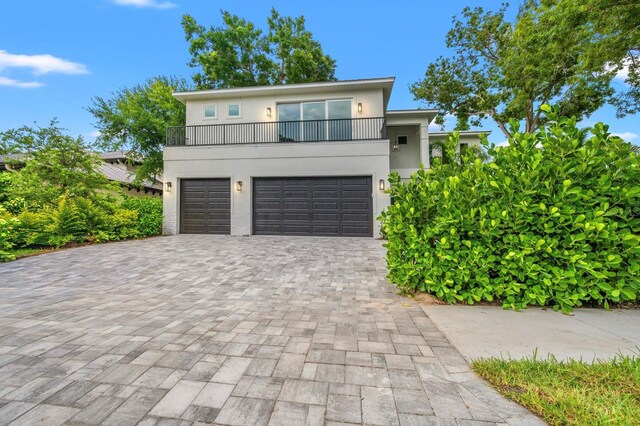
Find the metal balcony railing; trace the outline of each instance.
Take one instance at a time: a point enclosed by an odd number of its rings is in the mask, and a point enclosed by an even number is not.
[[[167,128],[166,139],[166,146],[195,146],[292,142],[352,141],[386,139],[386,124],[384,116],[371,118],[337,119],[240,123],[207,125],[173,126]]]

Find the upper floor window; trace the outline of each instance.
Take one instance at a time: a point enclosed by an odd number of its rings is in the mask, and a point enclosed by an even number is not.
[[[350,140],[352,136],[351,107],[351,100],[328,100],[307,102],[277,104],[279,127],[280,141],[310,141],[333,140]]]
[[[204,118],[208,119],[212,119],[217,118],[217,109],[215,104],[211,104],[213,105],[205,105],[204,108]]]
[[[232,118],[237,117],[241,117],[241,105],[236,103],[237,104],[229,104],[228,107],[228,117]]]

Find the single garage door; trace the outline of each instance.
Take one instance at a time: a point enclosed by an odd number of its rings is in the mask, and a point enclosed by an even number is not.
[[[358,177],[258,178],[253,179],[253,233],[259,235],[305,235],[328,236],[373,236],[372,185],[372,180],[370,176]]]
[[[187,234],[230,234],[230,179],[182,179],[181,183],[180,200],[180,232]]]

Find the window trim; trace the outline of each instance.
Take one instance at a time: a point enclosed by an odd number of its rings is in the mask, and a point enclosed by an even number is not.
[[[217,104],[213,103],[214,104],[204,104],[203,107],[203,112],[202,112],[204,121],[205,120],[217,120],[218,118],[218,111]],[[206,110],[209,106],[214,108],[214,116],[210,117],[209,118],[206,114]]]
[[[227,118],[232,119],[237,119],[242,118],[242,103],[240,102],[235,102],[233,103],[228,103],[227,106]],[[237,105],[238,107],[238,115],[230,115],[229,112],[229,108],[234,105]]]

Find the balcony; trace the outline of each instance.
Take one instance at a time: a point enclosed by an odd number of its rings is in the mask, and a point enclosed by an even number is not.
[[[172,126],[167,128],[166,139],[166,146],[200,146],[246,144],[277,143],[306,142],[343,141],[375,140],[386,139],[386,124],[384,116],[371,118],[337,119],[240,123],[208,125]]]

